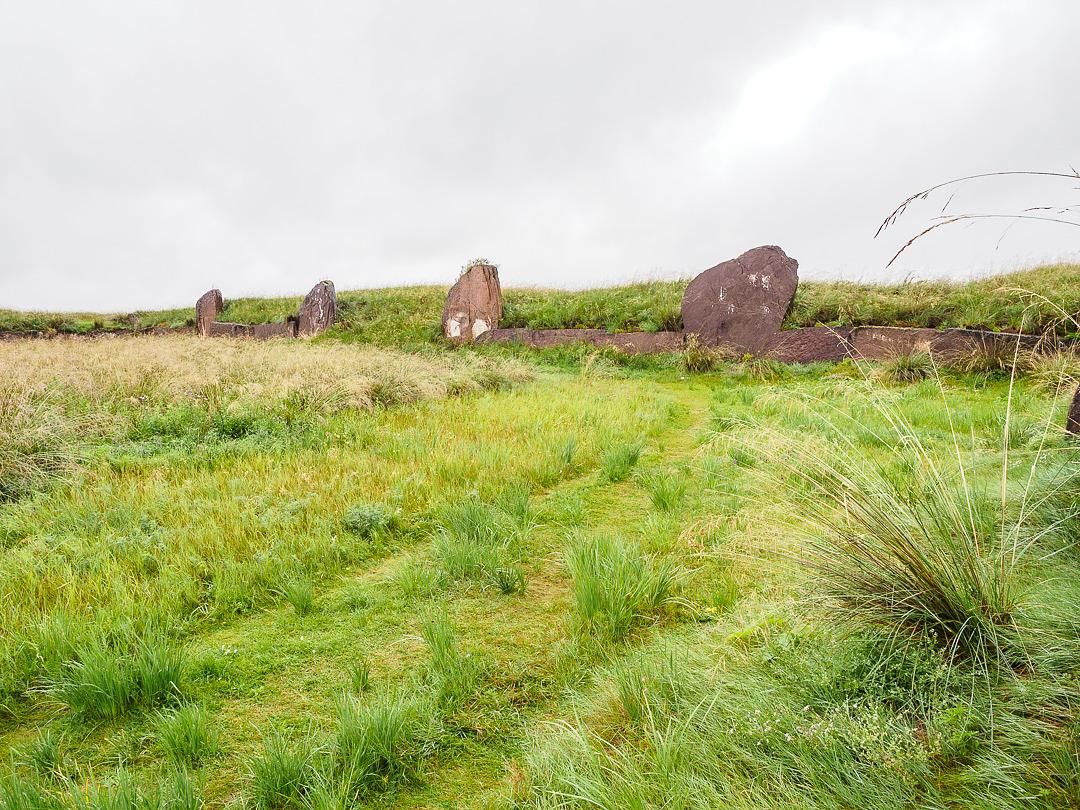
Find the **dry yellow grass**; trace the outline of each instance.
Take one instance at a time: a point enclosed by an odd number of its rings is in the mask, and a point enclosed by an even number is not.
[[[271,405],[301,391],[344,406],[365,409],[381,403],[410,402],[522,382],[533,376],[526,366],[515,362],[466,354],[423,357],[393,350],[339,344],[290,341],[208,340],[190,336],[163,336],[41,341],[14,341],[0,344],[0,363],[10,384],[31,396],[59,390],[94,400],[124,396],[170,402],[186,400]]]

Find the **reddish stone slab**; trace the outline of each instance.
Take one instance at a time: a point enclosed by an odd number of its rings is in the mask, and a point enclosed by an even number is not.
[[[245,337],[251,335],[253,327],[249,325],[227,322],[215,322],[210,325],[207,335],[215,337]]]
[[[278,337],[296,337],[297,333],[297,320],[291,317],[287,322],[275,324],[262,324],[251,326],[251,333],[252,337],[262,340]]]
[[[779,361],[787,363],[839,362],[852,354],[853,350],[849,338],[852,330],[848,328],[837,328],[821,326],[779,331],[770,341],[763,352],[766,356]]]
[[[449,290],[442,317],[443,335],[453,341],[471,341],[488,331],[497,328],[503,312],[503,301],[497,267],[489,264],[477,264],[469,267]]]
[[[634,354],[645,353],[678,352],[682,350],[684,338],[681,332],[642,332],[610,333],[600,329],[563,329],[537,330],[524,328],[491,329],[477,337],[477,342],[483,343],[504,342],[515,342],[532,347],[547,347],[577,343],[585,343],[598,346],[610,346],[625,352]]]
[[[926,328],[889,327],[875,326],[863,326],[853,328],[850,339],[856,353],[864,359],[887,359],[929,351],[931,343],[940,335],[938,330]]]
[[[196,327],[199,335],[206,336],[210,334],[210,327],[217,319],[223,309],[223,300],[220,290],[212,289],[198,299],[195,306],[196,314]]]
[[[798,263],[777,246],[761,246],[748,251],[737,258],[724,262],[701,273],[690,282],[682,298],[681,312],[685,333],[698,335],[699,341],[706,346],[725,346],[737,352],[758,353],[764,351],[779,330],[791,306],[798,283]]]
[[[308,337],[317,335],[323,332],[333,324],[336,318],[336,294],[333,282],[328,280],[324,280],[315,285],[303,300],[298,315],[298,323],[297,334],[302,337]]]

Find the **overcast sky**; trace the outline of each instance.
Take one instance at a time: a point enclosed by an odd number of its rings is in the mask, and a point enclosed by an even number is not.
[[[1080,1],[1006,2],[637,2],[369,2],[0,0],[0,307],[113,311],[190,304],[211,285],[227,295],[299,293],[326,277],[343,289],[423,282],[451,284],[462,264],[480,255],[499,263],[503,284],[578,287],[690,275],[758,244],[777,243],[800,261],[802,278],[900,279],[908,275],[968,277],[1051,259],[1080,259],[1080,227],[992,222],[948,228],[917,244],[888,272],[883,268],[895,249],[939,212],[948,194],[921,204],[883,238],[873,239],[879,221],[907,194],[951,176],[1005,169],[1080,169]],[[949,205],[949,212],[1012,212],[1037,204],[1080,204],[1077,181],[1003,181],[966,184]]]

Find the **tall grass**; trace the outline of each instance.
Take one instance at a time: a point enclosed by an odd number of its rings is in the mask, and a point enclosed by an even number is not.
[[[0,502],[16,499],[44,488],[47,484],[63,480],[76,469],[77,459],[76,437],[79,427],[78,420],[66,418],[55,394],[5,382],[0,387]]]
[[[608,536],[576,540],[566,551],[565,564],[572,581],[575,620],[580,630],[605,642],[614,643],[624,640],[636,625],[655,620],[664,609],[675,604],[675,596],[680,577],[677,567],[668,560],[646,558],[632,546]]]
[[[1040,521],[1037,506],[1049,497],[1038,485],[1052,445],[1047,436],[1055,427],[1044,421],[1034,449],[1024,454],[1014,447],[1011,390],[1002,421],[1000,445],[983,456],[971,454],[963,437],[968,428],[957,423],[946,402],[952,452],[945,458],[933,451],[910,422],[884,400],[874,402],[888,428],[874,439],[889,452],[884,461],[860,451],[858,442],[843,434],[853,424],[824,418],[840,441],[829,444],[784,441],[775,458],[790,484],[794,499],[791,512],[808,539],[801,559],[813,573],[821,596],[835,618],[857,626],[878,626],[895,633],[935,638],[951,656],[974,661],[985,670],[1028,667],[1034,645],[1047,643],[1040,622],[1025,611],[1032,580],[1039,581],[1045,537],[1054,527]],[[1069,481],[1080,472],[1072,469],[1065,477]]]

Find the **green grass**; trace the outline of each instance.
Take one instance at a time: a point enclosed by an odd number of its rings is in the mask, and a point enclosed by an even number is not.
[[[802,281],[786,324],[789,328],[822,324],[836,326],[881,325],[932,327],[972,327],[1007,330],[1071,332],[1072,326],[1062,323],[1062,314],[1080,312],[1080,265],[1053,265],[965,282],[935,281],[909,281],[898,284]],[[538,328],[602,328],[613,332],[680,330],[679,308],[687,281],[656,281],[579,291],[515,288],[512,277],[504,270],[504,326]],[[338,292],[339,320],[331,335],[340,339],[418,350],[439,343],[441,314],[447,287],[418,286]],[[86,331],[131,329],[128,315],[29,313],[0,310],[0,331],[81,333]],[[228,299],[221,320],[245,323],[280,323],[299,309],[300,296],[289,297]],[[193,302],[192,308],[134,313],[141,327],[194,325]]]
[[[690,375],[674,361],[621,365],[605,353],[487,356],[435,348],[427,336],[423,356],[321,341],[244,346],[181,340],[172,353],[114,343],[112,359],[88,343],[46,341],[0,348],[27,385],[13,394],[19,403],[48,402],[68,466],[47,478],[26,467],[0,509],[0,744],[0,808],[47,807],[754,807],[1069,807],[1080,785],[1080,609],[1076,450],[1059,435],[1075,371],[1066,358],[1045,358],[1015,381],[993,367],[897,375],[893,366],[820,365],[772,371],[729,359]]]

